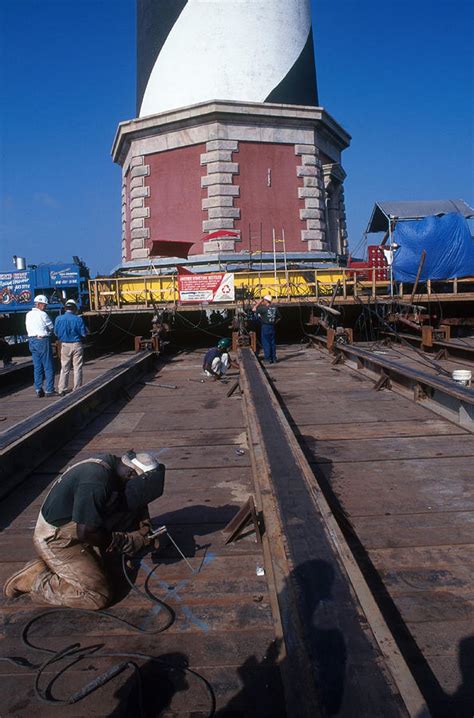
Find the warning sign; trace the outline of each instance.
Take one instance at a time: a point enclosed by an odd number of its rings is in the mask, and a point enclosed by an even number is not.
[[[183,303],[202,302],[213,303],[218,302],[233,301],[235,297],[234,284],[234,273],[219,273],[215,274],[210,274],[178,275],[179,300]]]

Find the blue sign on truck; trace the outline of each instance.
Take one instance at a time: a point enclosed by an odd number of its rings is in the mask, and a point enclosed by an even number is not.
[[[89,275],[87,267],[79,259],[79,263],[38,265],[37,267],[9,272],[0,272],[0,313],[25,312],[33,307],[34,296],[38,294],[45,294],[49,301],[49,309],[60,309],[67,298],[73,298],[81,308],[87,300],[87,282]]]

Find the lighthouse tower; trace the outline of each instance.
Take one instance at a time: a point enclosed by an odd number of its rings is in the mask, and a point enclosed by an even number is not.
[[[193,242],[190,259],[224,253],[272,252],[273,237],[284,235],[286,253],[330,258],[347,251],[341,155],[351,138],[318,103],[310,0],[137,0],[137,119],[120,124],[114,141],[113,157],[122,167],[122,263],[147,263],[153,242]]]

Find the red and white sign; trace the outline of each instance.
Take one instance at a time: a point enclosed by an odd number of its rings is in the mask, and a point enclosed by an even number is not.
[[[179,298],[182,303],[201,302],[207,302],[212,303],[217,302],[234,301],[235,297],[234,284],[234,273],[216,273],[214,274],[200,274],[178,275],[178,280]]]

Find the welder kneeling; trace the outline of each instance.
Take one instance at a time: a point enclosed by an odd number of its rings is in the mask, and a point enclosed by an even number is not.
[[[42,505],[34,533],[34,544],[38,557],[8,579],[4,587],[5,596],[12,599],[22,594],[30,594],[33,600],[54,605],[97,610],[103,608],[113,600],[113,586],[107,572],[107,559],[121,553],[134,555],[154,543],[154,538],[150,536],[151,526],[147,505],[163,494],[165,469],[152,454],[129,451],[120,458],[112,455],[103,455],[81,461],[68,468],[54,483]]]

